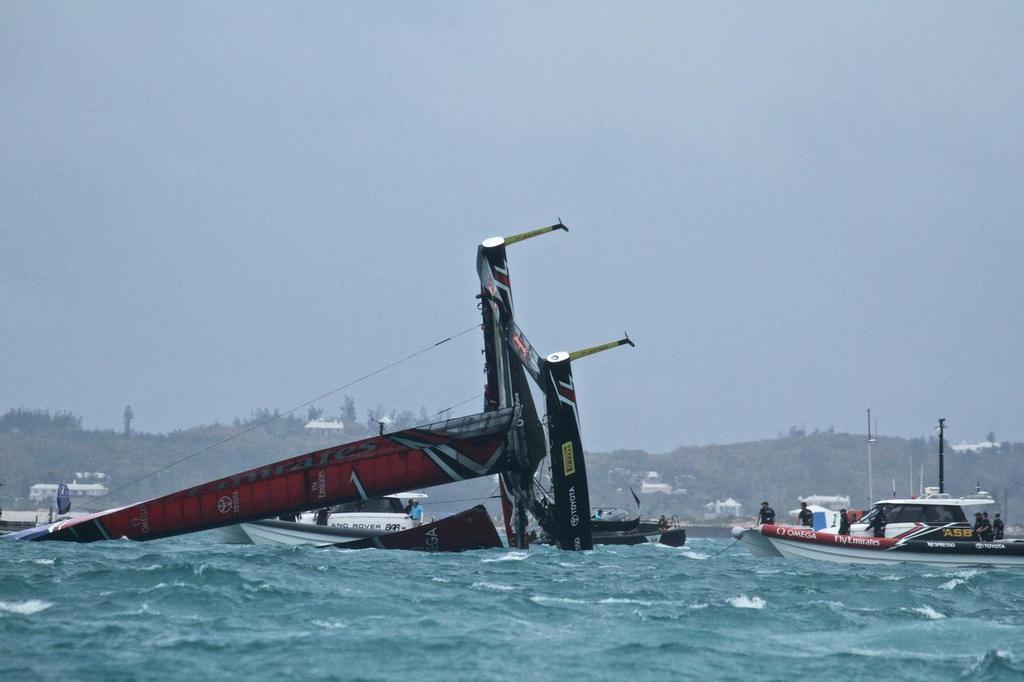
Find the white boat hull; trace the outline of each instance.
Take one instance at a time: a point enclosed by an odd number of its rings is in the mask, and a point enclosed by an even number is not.
[[[1024,565],[1024,556],[1001,553],[985,553],[986,549],[1006,546],[1007,542],[987,543],[970,543],[979,553],[963,553],[919,552],[909,551],[905,548],[872,549],[866,544],[853,544],[845,546],[831,543],[831,534],[819,533],[824,541],[813,541],[766,536],[757,528],[733,528],[733,537],[743,542],[755,556],[780,556],[791,559],[814,559],[846,564],[865,564],[888,565],[904,563],[917,563],[952,566],[1001,565]]]

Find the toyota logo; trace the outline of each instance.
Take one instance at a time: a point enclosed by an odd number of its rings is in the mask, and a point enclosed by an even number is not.
[[[227,496],[223,496],[218,500],[217,505],[218,511],[223,514],[226,514],[231,511],[233,505],[231,497]]]

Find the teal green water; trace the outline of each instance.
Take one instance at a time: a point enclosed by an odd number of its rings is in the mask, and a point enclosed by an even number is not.
[[[950,569],[925,566],[857,567],[753,558],[740,545],[714,557],[732,541],[696,539],[680,550],[661,546],[609,547],[575,555],[543,547],[526,553],[496,549],[455,555],[222,545],[206,535],[146,543],[114,542],[87,545],[0,542],[0,680],[300,679],[305,680],[566,680],[781,680],[834,678],[838,680],[1019,680],[1024,678],[1024,578],[1016,569]]]

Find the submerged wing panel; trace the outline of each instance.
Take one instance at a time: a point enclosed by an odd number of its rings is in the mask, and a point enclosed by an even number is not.
[[[516,410],[506,409],[452,420],[423,428],[410,429],[304,454],[154,499],[53,524],[45,535],[25,539],[87,542],[118,538],[148,540],[193,532],[418,488],[493,474],[506,468],[505,441]]]

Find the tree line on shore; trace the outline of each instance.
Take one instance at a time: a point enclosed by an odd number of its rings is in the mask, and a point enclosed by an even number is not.
[[[69,481],[75,472],[100,471],[109,474],[113,492],[103,506],[151,497],[321,447],[338,440],[352,440],[376,434],[383,417],[388,431],[428,422],[427,414],[367,409],[364,422],[354,420],[355,402],[347,397],[337,417],[346,425],[341,436],[303,428],[310,419],[323,418],[323,411],[309,410],[302,418],[268,409],[256,410],[248,417],[229,424],[213,424],[162,434],[84,430],[81,419],[70,413],[17,409],[0,416],[0,492],[4,508],[29,508],[28,491],[33,483]],[[809,495],[849,495],[853,509],[868,506],[866,435],[792,429],[773,439],[721,445],[682,446],[668,453],[650,453],[640,450],[586,453],[593,506],[633,508],[632,488],[639,494],[644,479],[654,470],[673,493],[640,494],[643,515],[669,514],[689,519],[702,519],[707,503],[732,498],[743,505],[743,514],[752,516],[761,500],[768,499],[779,511],[797,507],[800,498]],[[993,443],[991,447],[961,452],[946,448],[945,478],[947,491],[955,495],[969,494],[979,487],[992,493],[1011,521],[1024,519],[1024,443]],[[923,467],[924,486],[938,485],[937,439],[881,437],[873,445],[873,490],[876,500],[891,495],[894,481],[898,497],[919,492]],[[481,479],[432,493],[434,505],[449,499],[492,496],[493,482]],[[200,454],[195,454],[231,436],[228,442]],[[164,468],[183,459],[182,465]]]

